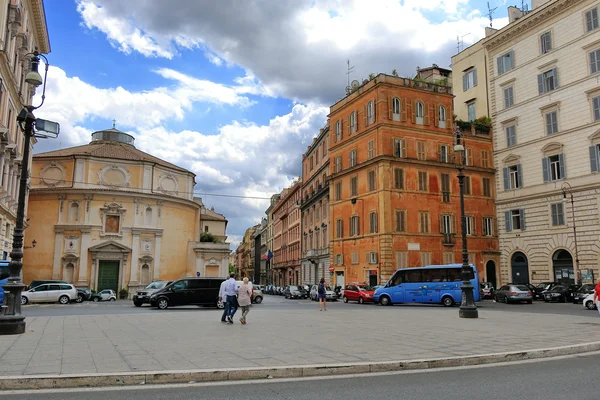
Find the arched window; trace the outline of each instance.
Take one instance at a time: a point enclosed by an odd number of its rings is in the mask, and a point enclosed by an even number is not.
[[[356,116],[356,111],[353,111],[350,115],[350,123],[351,133],[355,133],[357,128],[357,126],[356,121],[357,123]]]
[[[147,207],[145,211],[145,225],[149,226],[152,225],[152,217],[153,211],[151,207]]]
[[[401,106],[401,102],[399,98],[395,97],[394,97],[392,101],[392,119],[396,121],[400,121]]]
[[[68,218],[69,222],[78,222],[79,220],[79,204],[75,202],[74,202],[70,204]]]
[[[69,283],[73,283],[74,277],[74,266],[72,263],[68,263],[65,267],[63,275],[63,280],[64,280]]]
[[[7,222],[5,226],[5,237],[8,238],[10,237],[10,223]]]
[[[374,123],[375,121],[375,113],[374,102],[372,99],[367,105],[367,123],[370,124]]]
[[[141,282],[144,286],[145,285],[149,284],[151,279],[150,276],[150,269],[148,264],[143,264],[141,270]]]
[[[438,111],[438,119],[439,125],[437,125],[441,128],[446,128],[446,111],[445,107],[441,106],[439,106]]]
[[[418,122],[420,117],[421,121],[420,124],[424,123],[422,121],[424,114],[424,107],[422,102],[418,101],[416,104],[416,111],[417,124]]]

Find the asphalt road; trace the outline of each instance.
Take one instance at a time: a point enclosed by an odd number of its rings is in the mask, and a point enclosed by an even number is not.
[[[26,317],[45,316],[90,315],[111,314],[165,313],[172,312],[213,312],[214,308],[208,308],[192,306],[171,308],[163,311],[145,305],[141,307],[135,307],[131,301],[119,300],[115,302],[102,302],[98,303],[86,302],[79,304],[74,303],[69,305],[51,304],[36,304],[23,306],[22,310]],[[545,303],[541,301],[537,301],[532,304],[510,304],[496,303],[490,300],[478,302],[478,307],[483,310],[498,310],[505,311],[584,316],[592,318],[600,318],[598,312],[587,310],[581,305],[576,305],[569,303]],[[310,309],[318,307],[317,303],[309,300],[288,300],[281,296],[274,296],[266,295],[262,304],[253,306],[262,309],[283,310],[289,311]],[[344,310],[353,309],[368,309],[374,312],[385,309],[381,306],[372,304],[343,303],[339,301],[328,303],[328,308]],[[445,308],[440,305],[430,305],[409,304],[405,305],[395,305],[394,308],[411,307],[423,308],[425,310],[431,308]],[[457,307],[447,308],[448,312],[456,312]]]
[[[259,381],[232,383],[154,386],[138,386],[131,388],[91,389],[73,389],[56,391],[0,394],[1,400],[18,399],[72,400],[84,398],[88,400],[149,400],[168,399],[173,400],[198,399],[223,400],[227,399],[240,400],[250,399],[271,400],[292,399],[296,400],[333,399],[355,400],[404,398],[414,400],[442,399],[447,400],[481,399],[490,400],[522,399],[533,400],[566,399],[573,400],[594,399],[598,397],[597,375],[599,354],[570,357],[548,361],[514,363],[503,365],[435,370],[420,372],[368,375],[359,375],[313,379]]]

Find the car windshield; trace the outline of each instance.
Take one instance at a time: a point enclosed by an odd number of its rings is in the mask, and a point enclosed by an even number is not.
[[[578,289],[577,292],[580,293],[586,293],[592,290],[593,290],[593,285],[584,285]]]
[[[541,283],[536,286],[536,287],[540,289],[546,289],[551,285],[548,283]]]
[[[292,291],[297,291],[300,289],[296,286],[289,286],[289,290]]]
[[[146,289],[161,289],[165,287],[167,283],[168,282],[153,282],[146,286]]]
[[[529,288],[526,286],[522,285],[518,285],[517,287],[516,285],[516,289],[522,291],[529,291]]]
[[[552,289],[558,291],[562,291],[566,290],[566,287],[564,286],[563,286],[560,285],[556,286]]]
[[[372,291],[374,290],[373,287],[369,286],[358,286],[359,290],[362,291]]]

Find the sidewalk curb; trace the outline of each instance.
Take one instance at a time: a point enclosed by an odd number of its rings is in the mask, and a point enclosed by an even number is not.
[[[600,350],[600,341],[576,345],[521,351],[432,359],[421,359],[401,361],[350,363],[272,367],[229,368],[210,370],[186,370],[131,372],[96,374],[31,375],[0,377],[0,390],[12,390],[66,388],[100,387],[151,384],[230,381],[257,379],[286,378],[383,372],[480,365],[561,356],[591,352]]]

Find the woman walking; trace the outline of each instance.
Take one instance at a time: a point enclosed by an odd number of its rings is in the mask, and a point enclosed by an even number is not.
[[[246,324],[246,317],[249,312],[251,302],[252,288],[249,284],[249,280],[246,276],[243,280],[243,284],[240,287],[238,293],[238,303],[242,310],[242,316],[239,321],[243,324]]]
[[[320,310],[321,312],[323,307],[326,312],[326,287],[324,278],[321,278],[320,282],[318,286],[319,311]]]

